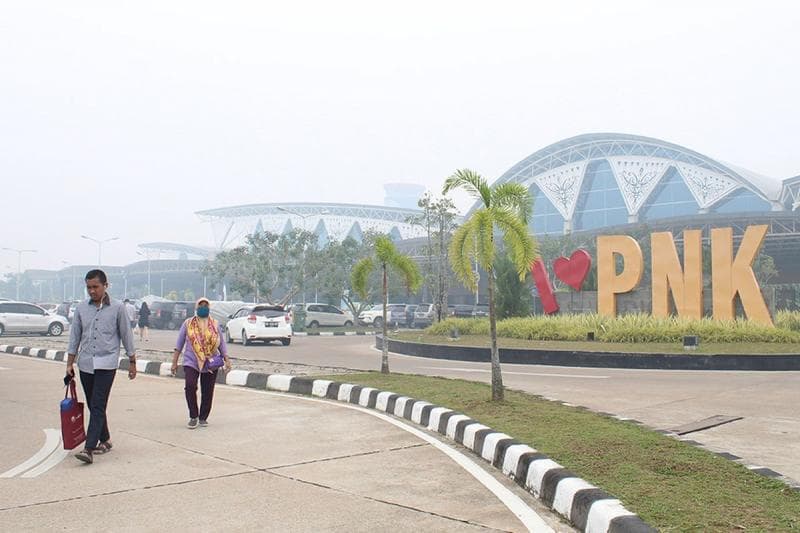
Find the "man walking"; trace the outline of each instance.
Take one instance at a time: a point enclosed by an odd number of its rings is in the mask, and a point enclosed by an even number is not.
[[[120,342],[124,345],[129,361],[129,379],[136,378],[136,365],[132,331],[124,303],[117,301],[112,301],[106,291],[108,286],[106,274],[101,270],[88,271],[84,279],[90,300],[81,302],[76,308],[70,330],[67,365],[67,374],[75,377],[74,364],[77,357],[81,381],[90,412],[89,424],[86,435],[85,448],[75,457],[88,464],[92,464],[94,455],[109,452],[112,447],[107,421],[106,410],[111,389],[118,365]]]
[[[125,309],[130,325],[131,330],[135,333],[136,321],[136,309],[134,305],[127,297],[124,301]]]

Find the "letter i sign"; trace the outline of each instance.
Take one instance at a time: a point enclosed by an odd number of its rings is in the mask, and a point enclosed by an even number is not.
[[[574,289],[580,291],[591,267],[592,259],[590,254],[584,249],[578,249],[568,258],[561,256],[554,261],[553,266],[556,277]],[[544,312],[548,314],[556,313],[559,308],[545,264],[541,259],[537,259],[531,266],[532,275],[538,292],[542,301]]]

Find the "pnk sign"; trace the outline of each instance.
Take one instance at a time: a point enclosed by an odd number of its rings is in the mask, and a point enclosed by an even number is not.
[[[733,228],[716,228],[711,230],[712,317],[718,320],[729,320],[735,317],[735,299],[738,294],[747,319],[772,326],[772,320],[752,267],[768,230],[766,225],[748,226],[735,255],[733,248]],[[683,234],[683,264],[681,264],[673,236],[670,232],[651,233],[651,268],[652,316],[663,317],[670,316],[669,297],[671,293],[677,316],[699,319],[703,317],[703,289],[702,234],[701,230],[686,230]],[[597,270],[598,314],[612,316],[617,315],[617,296],[635,290],[641,282],[644,269],[644,258],[638,242],[630,236],[612,235],[597,237]],[[553,266],[556,277],[576,290],[580,290],[591,267],[592,257],[584,250],[577,250],[569,258],[559,257]],[[530,268],[546,314],[551,314],[559,311],[546,266],[538,259]],[[617,272],[617,258],[622,258],[623,269]]]

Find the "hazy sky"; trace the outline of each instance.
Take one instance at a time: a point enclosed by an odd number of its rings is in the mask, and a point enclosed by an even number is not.
[[[277,2],[5,1],[0,7],[0,247],[37,248],[39,254],[25,256],[23,268],[62,268],[62,261],[81,264],[96,262],[97,246],[79,236],[121,237],[104,247],[104,264],[125,264],[137,260],[136,244],[155,240],[211,245],[212,231],[193,214],[196,210],[259,202],[324,201],[382,204],[384,182],[412,181],[436,189],[455,168],[470,167],[493,179],[531,152],[568,136],[601,130],[659,137],[779,179],[800,174],[800,6],[797,2],[677,1],[531,1]],[[16,253],[0,252],[0,272],[16,270]]]

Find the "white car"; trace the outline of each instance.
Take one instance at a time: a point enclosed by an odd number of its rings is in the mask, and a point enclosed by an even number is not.
[[[290,345],[293,332],[290,313],[283,306],[264,304],[242,307],[229,317],[226,327],[226,339],[228,343],[233,343],[235,338],[246,346],[255,341],[269,342],[277,339],[285,346]]]
[[[0,335],[7,333],[31,333],[46,334],[59,337],[68,327],[68,322],[63,316],[47,313],[42,307],[26,302],[4,301],[0,303]]]
[[[383,308],[382,304],[376,304],[361,313],[358,318],[360,323],[367,325],[373,325],[377,328],[382,326],[383,318]],[[388,304],[387,311],[387,319],[388,323],[393,324],[405,323],[405,304]]]
[[[308,303],[304,304],[297,304],[294,309],[302,308],[305,306],[306,317],[305,322],[306,327],[315,328],[322,326],[343,326],[348,327],[354,324],[353,315],[348,311],[344,311],[334,306],[321,303]]]

